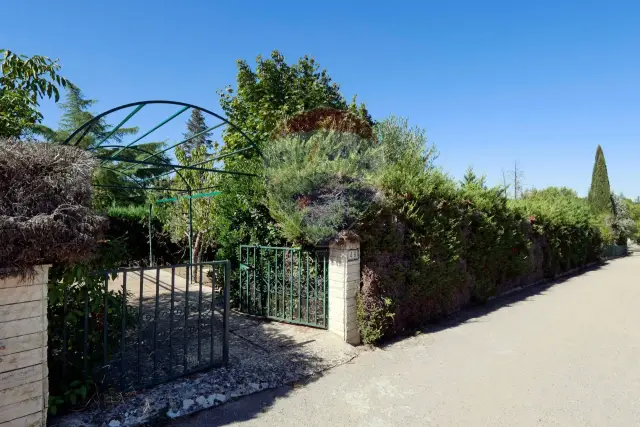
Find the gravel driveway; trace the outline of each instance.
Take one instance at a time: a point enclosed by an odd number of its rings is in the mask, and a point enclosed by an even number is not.
[[[361,426],[523,426],[639,426],[640,419],[640,252],[553,285],[534,288],[498,300],[478,310],[464,313],[458,319],[418,336],[400,341],[383,349],[366,352],[352,363],[340,366],[301,387],[282,387],[253,395],[172,423],[173,427],[229,425],[256,426]]]

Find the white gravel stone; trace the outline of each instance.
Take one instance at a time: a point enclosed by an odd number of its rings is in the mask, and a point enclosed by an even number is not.
[[[177,417],[181,415],[180,411],[175,411],[170,409],[169,412],[168,410],[166,416],[172,419]]]
[[[212,395],[213,399],[217,401],[222,403],[226,401],[227,399],[228,398],[224,395],[222,394],[216,394]]]
[[[190,399],[184,399],[183,402],[183,408],[185,411],[189,409],[194,403],[194,400]]]

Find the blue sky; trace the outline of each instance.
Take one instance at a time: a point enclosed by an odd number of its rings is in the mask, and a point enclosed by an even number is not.
[[[220,112],[216,90],[234,82],[236,59],[252,60],[277,48],[291,61],[307,53],[315,57],[341,86],[346,98],[356,93],[377,120],[391,114],[407,117],[412,124],[422,127],[441,153],[437,164],[458,179],[470,164],[493,184],[501,182],[501,171],[510,169],[516,159],[525,173],[525,187],[568,186],[586,196],[597,143],[603,146],[613,190],[632,197],[640,196],[640,13],[640,2],[594,1],[487,1],[357,2],[353,1],[291,2],[129,1],[115,0],[95,2],[66,0],[62,2],[17,0],[4,2],[0,46],[25,54],[41,54],[61,59],[63,74],[80,86],[88,97],[98,99],[95,112],[132,101],[151,99],[181,100]],[[135,122],[144,129],[172,112],[156,110]],[[59,116],[58,108],[46,102],[42,107],[46,124],[55,125]],[[180,136],[181,122],[154,133],[160,139]]]

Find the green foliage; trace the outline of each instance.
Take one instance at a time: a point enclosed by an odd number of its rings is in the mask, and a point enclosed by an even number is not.
[[[610,228],[614,243],[620,245],[627,245],[627,240],[635,236],[637,232],[637,228],[636,221],[632,218],[630,209],[623,195],[618,195],[611,193],[611,199],[613,207],[613,214],[606,217],[605,220],[605,224]]]
[[[591,184],[588,196],[588,201],[591,208],[596,214],[610,214],[612,210],[611,191],[606,164],[602,148],[598,145],[596,153],[592,176]]]
[[[219,92],[221,106],[228,119],[237,126],[258,144],[260,149],[264,148],[273,131],[282,120],[299,113],[322,107],[328,107],[346,111],[350,107],[341,94],[339,85],[333,82],[326,70],[320,68],[313,57],[305,56],[296,63],[291,65],[286,63],[284,55],[274,50],[268,60],[258,55],[254,71],[244,59],[237,62],[237,87],[235,91],[229,86]],[[247,146],[247,142],[238,129],[230,127],[225,130],[224,138],[226,149],[230,151],[239,149]],[[351,109],[359,112],[368,118],[368,113],[363,106],[355,106],[355,99]]]
[[[363,271],[361,293],[358,303],[358,319],[363,342],[373,342],[388,336],[409,331],[475,302],[482,302],[513,287],[525,285],[598,260],[602,244],[596,218],[585,201],[567,188],[553,188],[528,191],[520,201],[507,200],[504,187],[488,188],[484,179],[469,168],[462,182],[458,184],[434,167],[432,160],[436,149],[427,146],[421,130],[409,131],[406,122],[396,120],[380,124],[377,128],[403,154],[396,163],[389,161],[379,182],[384,192],[382,202],[368,212],[357,231],[360,236]]]
[[[403,193],[416,195],[429,188],[424,186],[432,183],[430,175],[424,173],[433,169],[433,163],[439,154],[433,145],[429,145],[424,130],[416,127],[410,128],[407,119],[391,116],[389,118],[377,123],[374,127],[376,138],[382,148],[384,158],[380,172],[377,177],[377,184],[384,189],[396,194]]]
[[[122,162],[113,162],[109,161],[100,168],[96,169],[93,178],[94,189],[92,202],[94,209],[105,210],[114,205],[121,205],[125,206],[141,204],[145,202],[147,195],[130,177],[134,177],[138,179],[151,179],[168,171],[168,168],[160,166],[156,167]],[[87,99],[78,87],[68,83],[65,102],[59,105],[63,112],[57,131],[42,125],[35,125],[31,131],[40,135],[50,142],[57,143],[62,143],[76,130],[96,116],[89,110],[97,101]],[[102,142],[101,147],[93,151],[96,155],[107,156],[114,154],[120,148],[115,148],[114,144],[121,142],[124,137],[134,135],[138,132],[138,127],[120,128],[110,136],[113,126],[102,119],[96,122],[81,141],[73,140],[72,144],[76,143],[83,148],[95,147]],[[136,144],[135,148],[129,148],[118,153],[117,158],[132,160],[141,160],[149,156],[154,155],[150,160],[159,163],[170,163],[165,153],[159,154],[165,144],[161,142],[151,142],[142,144]]]
[[[484,302],[489,297],[498,293],[500,285],[528,271],[529,242],[524,232],[523,215],[509,208],[503,187],[486,188],[483,178],[474,177],[470,170],[459,190],[463,210],[463,256],[467,272],[472,278],[471,299]]]
[[[598,229],[598,219],[590,209],[589,205],[572,191],[565,188],[552,188],[529,192],[524,199],[513,203],[514,209],[531,218],[532,236],[541,238],[544,254],[543,270],[546,277],[552,277],[560,273],[596,260],[600,253],[602,235]]]
[[[391,310],[392,302],[390,298],[383,298],[376,304],[372,304],[371,299],[364,298],[358,293],[356,301],[356,314],[358,323],[360,326],[362,342],[366,344],[372,344],[381,340],[384,336],[389,324],[392,324],[394,315]]]
[[[238,247],[242,244],[256,244],[276,246],[282,245],[284,241],[266,206],[263,202],[266,197],[263,177],[237,176],[221,176],[219,184],[220,195],[216,196],[214,200],[214,207],[216,214],[214,225],[214,233],[216,240],[218,259],[230,259],[235,265],[238,255]],[[262,164],[247,162],[241,166],[242,170],[253,173],[262,173]]]
[[[305,134],[288,135],[272,141],[265,151],[265,176],[267,183],[267,198],[270,212],[281,228],[284,236],[290,241],[315,245],[328,240],[357,222],[376,197],[376,190],[370,185],[381,166],[382,150],[375,143],[356,134],[327,130],[319,130]]]
[[[635,228],[636,232],[631,238],[635,241],[640,244],[640,197],[634,201],[630,200],[631,199],[626,199],[627,207],[631,217],[635,224]]]
[[[181,145],[181,147],[184,151],[187,157],[191,157],[191,152],[198,147],[203,146],[208,150],[218,150],[217,143],[215,143],[210,139],[211,135],[211,132],[205,132],[208,128],[203,114],[200,110],[194,109],[191,112],[191,116],[187,123],[187,132],[183,134],[185,139],[193,138]]]
[[[1,72],[0,79],[0,137],[21,137],[33,125],[39,123],[42,119],[42,115],[38,110],[40,97],[45,98],[53,98],[56,103],[59,99],[59,88],[67,86],[69,82],[63,77],[58,74],[60,67],[57,60],[38,55],[30,57],[16,54],[10,50],[0,49],[0,53],[3,57],[0,67]]]
[[[306,56],[300,59],[294,64],[287,64],[283,55],[275,50],[268,59],[258,57],[254,70],[245,60],[237,61],[236,89],[229,87],[219,91],[221,107],[227,118],[239,128],[227,127],[224,133],[224,147],[221,153],[227,153],[250,146],[249,141],[241,134],[244,133],[257,143],[258,149],[264,149],[276,126],[284,119],[301,112],[323,107],[329,107],[343,110],[350,109],[370,121],[368,113],[363,105],[356,105],[355,100],[350,106],[341,94],[338,85],[332,81],[326,70],[322,70],[313,58]],[[265,204],[266,192],[263,178],[242,177],[223,175],[218,184],[222,194],[215,199],[216,218],[215,227],[220,257],[235,261],[237,257],[237,246],[242,243],[280,244],[283,240]],[[225,159],[225,169],[262,174],[264,165],[257,152],[248,149],[242,156],[232,156]]]
[[[105,239],[115,241],[119,241],[123,247],[125,257],[120,261],[119,266],[149,266],[149,205],[132,205],[130,206],[112,206],[107,211],[109,224]],[[169,233],[164,229],[165,225],[159,215],[157,206],[152,214],[151,235],[153,255],[153,265],[175,264],[184,260],[186,252],[185,245],[181,242],[177,243],[172,241]]]
[[[166,204],[163,209],[162,218],[174,242],[189,241],[189,204],[192,203],[193,252],[194,262],[200,262],[202,253],[215,242],[215,229],[216,213],[214,196],[190,199],[185,197],[189,193],[181,192],[175,192],[171,195],[177,198],[176,202]],[[174,178],[172,188],[183,189],[192,188],[193,194],[213,191],[217,189],[220,178],[217,173],[183,169]],[[192,150],[189,157],[183,148],[178,147],[175,152],[178,163],[182,165],[201,163],[213,158],[215,154],[207,154],[205,145],[199,145]],[[211,163],[203,163],[203,167],[211,166]]]
[[[132,314],[123,310],[123,295],[121,291],[104,291],[104,278],[96,275],[95,271],[116,268],[126,256],[125,247],[120,240],[104,241],[100,249],[100,256],[90,263],[71,266],[54,265],[50,271],[48,290],[48,355],[51,413],[83,404],[88,396],[88,391],[93,382],[91,376],[85,383],[83,370],[84,364],[83,354],[86,343],[88,347],[88,364],[90,372],[101,366],[104,348],[104,305],[106,300],[108,307],[109,323],[120,325],[123,316],[127,316],[127,324],[132,325],[135,319]],[[114,354],[119,348],[120,332],[119,328],[107,328],[107,354]],[[88,308],[89,333],[86,342],[84,337],[85,304]],[[62,348],[67,348],[66,363],[63,354]],[[62,376],[66,365],[67,375]],[[67,335],[65,340],[65,325]]]

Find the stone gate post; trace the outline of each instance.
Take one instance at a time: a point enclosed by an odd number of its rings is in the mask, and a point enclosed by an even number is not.
[[[360,281],[360,243],[354,239],[349,240],[340,240],[331,244],[329,248],[329,287],[328,310],[329,330],[337,334],[346,342],[353,345],[360,345],[360,334],[356,317],[356,296],[359,291]]]

